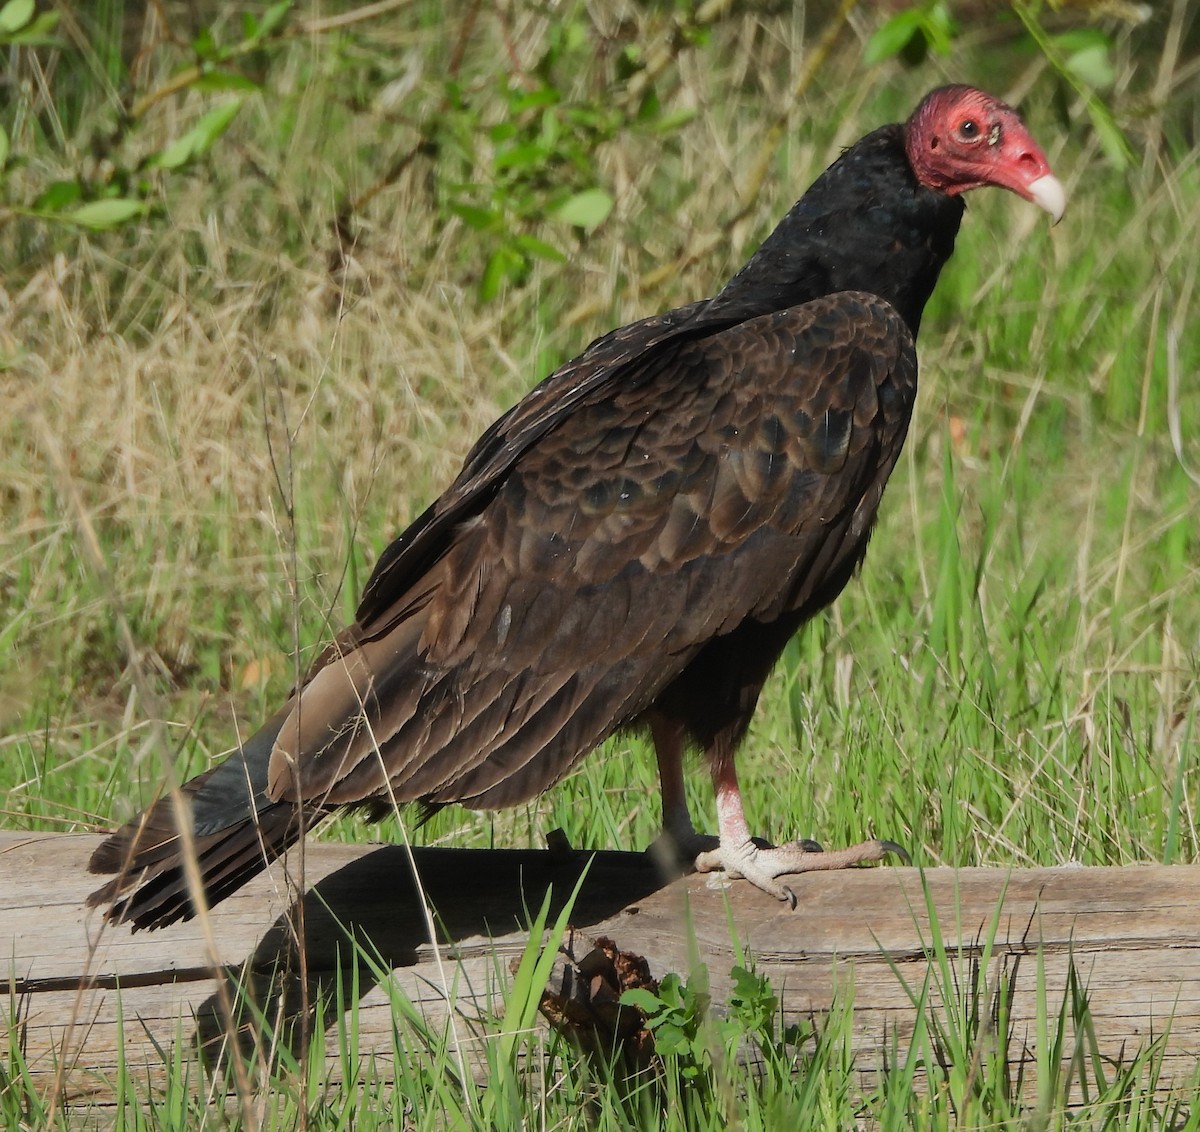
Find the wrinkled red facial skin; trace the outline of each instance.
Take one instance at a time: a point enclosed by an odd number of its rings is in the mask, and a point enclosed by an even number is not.
[[[947,86],[929,93],[905,124],[905,145],[910,165],[921,184],[953,196],[989,184],[1006,188],[1031,201],[1030,185],[1041,177],[1051,175],[1049,163],[1015,111],[1005,103],[985,93],[966,86]]]

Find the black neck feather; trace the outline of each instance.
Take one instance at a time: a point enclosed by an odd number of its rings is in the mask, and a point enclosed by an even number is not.
[[[885,125],[844,151],[792,208],[749,261],[720,292],[706,314],[748,317],[794,306],[840,290],[860,290],[879,295],[895,305],[915,337],[925,305],[952,250],[964,209],[962,199],[920,186],[908,164],[900,125]]]

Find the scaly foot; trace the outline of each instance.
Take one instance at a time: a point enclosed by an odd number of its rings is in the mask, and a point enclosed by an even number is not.
[[[689,823],[666,829],[646,848],[646,853],[655,860],[667,875],[678,876],[692,871],[707,872],[723,868],[721,862],[720,839],[713,835],[698,833]],[[820,843],[806,838],[789,844],[810,854],[821,854],[823,850]],[[765,838],[753,837],[749,848],[759,850],[774,850],[775,846]],[[733,872],[733,876],[742,877],[742,872]]]
[[[895,854],[908,864],[912,860],[904,848],[894,842],[875,839],[839,850],[825,851],[814,841],[795,841],[776,848],[752,839],[733,845],[719,845],[696,854],[694,868],[700,872],[723,870],[732,878],[745,878],[762,890],[795,908],[797,900],[791,888],[778,882],[776,878],[783,875],[817,871],[841,870],[864,862],[880,860],[889,853]]]

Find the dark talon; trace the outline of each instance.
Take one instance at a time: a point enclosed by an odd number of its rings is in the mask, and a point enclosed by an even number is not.
[[[560,828],[556,828],[546,833],[546,845],[549,852],[556,857],[566,857],[573,855],[573,849],[564,831]]]
[[[800,839],[797,843],[805,852],[816,853],[820,853],[824,852],[822,845],[814,840],[810,839]]]
[[[789,905],[791,910],[795,910],[798,902],[796,895],[790,886],[783,886],[784,899]]]
[[[880,844],[884,852],[894,854],[901,858],[902,862],[907,865],[911,866],[913,862],[911,855],[904,847],[894,842],[887,840],[881,840]]]

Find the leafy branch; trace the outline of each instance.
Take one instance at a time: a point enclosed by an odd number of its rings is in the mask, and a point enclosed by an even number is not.
[[[524,64],[510,50],[511,63],[464,82],[458,73],[472,28],[484,9],[478,2],[466,6],[461,38],[446,76],[432,85],[442,93],[436,109],[421,120],[417,144],[365,191],[343,203],[333,223],[338,245],[333,267],[355,238],[351,222],[373,197],[398,179],[416,156],[433,158],[437,210],[484,236],[488,251],[479,277],[480,296],[490,300],[506,282],[521,282],[537,259],[561,261],[566,255],[538,231],[546,223],[585,235],[605,221],[616,204],[599,171],[599,148],[625,131],[636,130],[662,135],[679,127],[690,115],[664,110],[654,88],[654,79],[683,49],[703,41],[706,24],[729,10],[729,0],[708,0],[694,15],[671,20],[666,42],[643,58],[638,44],[629,43],[616,61],[614,79],[599,92],[578,94],[578,77],[593,64],[595,30],[584,9],[568,11],[546,36],[535,58]],[[105,162],[76,162],[71,176],[23,189],[19,178],[5,177],[0,222],[18,216],[93,231],[111,230],[153,215],[167,177],[203,160],[231,128],[247,96],[268,89],[267,80],[246,71],[291,41],[335,34],[408,5],[413,0],[380,0],[337,15],[303,20],[296,17],[294,0],[277,0],[258,15],[244,13],[234,37],[207,26],[185,43],[192,59],[153,89],[131,95],[117,109],[116,124],[92,146],[106,154]],[[155,107],[190,92],[221,97],[177,137],[135,157],[107,157],[129,151]],[[33,0],[10,0],[0,8],[0,43],[71,50],[51,36],[59,17],[54,13],[37,16]],[[34,168],[27,155],[12,156],[7,134],[0,134],[0,174],[18,164]],[[504,24],[506,14],[486,13]]]
[[[259,90],[260,85],[228,68],[230,63],[278,37],[293,0],[278,0],[261,17],[243,16],[241,41],[226,47],[219,46],[207,28],[190,45],[200,61],[175,75],[169,83],[122,110],[115,137],[123,137],[156,102],[185,90],[236,92],[237,96],[220,103],[203,114],[185,133],[126,167],[115,165],[87,174],[78,169],[73,177],[57,179],[39,188],[31,203],[19,203],[7,198],[0,209],[0,220],[23,217],[95,231],[112,230],[144,217],[152,208],[156,174],[174,173],[204,158],[231,125],[242,105],[244,92]],[[53,35],[60,21],[58,12],[36,13],[34,0],[9,0],[0,9],[0,46],[67,50],[67,45]],[[0,125],[0,176],[25,159],[14,151],[8,134]],[[5,175],[3,182],[6,191],[12,188],[13,179]]]
[[[1056,72],[1083,98],[1085,107],[1101,147],[1111,164],[1120,171],[1128,168],[1133,159],[1133,150],[1111,111],[1097,92],[1111,88],[1114,79],[1114,69],[1110,59],[1111,43],[1105,32],[1095,28],[1080,29],[1055,36],[1048,34],[1040,20],[1041,3],[1014,0],[1014,10],[1030,37]]]

